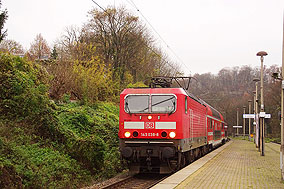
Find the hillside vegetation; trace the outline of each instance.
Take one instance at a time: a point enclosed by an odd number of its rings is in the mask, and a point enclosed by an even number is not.
[[[1,54],[0,61],[0,153],[0,188],[11,188],[15,187],[36,188],[75,188],[98,177],[108,177],[121,170],[118,151],[118,106],[112,103],[100,102],[90,105],[82,105],[70,102],[68,95],[65,95],[60,104],[50,101],[48,95],[47,74],[39,65],[29,62],[24,59],[12,55]]]
[[[245,112],[249,113],[248,100],[254,101],[255,82],[252,80],[255,78],[260,78],[260,71],[259,67],[255,68],[248,66],[243,66],[241,67],[227,68],[221,69],[217,75],[209,73],[201,74],[195,74],[194,77],[198,80],[192,82],[190,86],[190,92],[200,97],[219,110],[223,115],[229,127],[229,133],[236,133],[232,126],[236,125],[237,113],[237,109],[239,109],[239,124],[243,125],[242,115],[244,111],[243,108],[245,105]],[[279,115],[280,111],[281,93],[281,82],[272,78],[272,73],[276,72],[280,73],[281,68],[275,65],[264,68],[264,98],[265,112],[271,114],[271,119],[266,119],[265,135],[268,137],[275,138],[280,141],[280,119]],[[258,82],[258,110],[260,110],[260,82]],[[249,126],[248,119],[246,119],[246,133],[249,134],[248,124]],[[254,107],[253,102],[251,105],[251,113],[253,113]],[[242,128],[239,133],[243,133]]]

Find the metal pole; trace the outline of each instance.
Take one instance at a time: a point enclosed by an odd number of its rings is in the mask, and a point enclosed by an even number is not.
[[[251,121],[249,118],[248,122],[249,120],[249,127],[248,125],[249,129],[249,141],[251,141],[251,135],[250,137],[251,133]],[[249,112],[247,113],[251,114],[251,102],[253,101],[250,100],[248,101],[249,105],[249,111],[248,109]]]
[[[264,102],[263,87],[263,61],[264,59],[262,55],[261,58],[261,79],[260,77],[261,85],[260,89],[261,93],[261,111],[264,111]]]
[[[239,126],[239,122],[238,124],[239,118],[239,108],[237,108],[237,126]],[[238,131],[238,127],[237,129],[237,137],[239,133]]]
[[[284,168],[283,164],[284,156],[283,157],[284,153],[284,14],[283,17],[283,35],[282,52],[282,79],[281,102],[281,141],[280,156],[280,160],[281,176],[281,180],[284,180]]]
[[[257,147],[259,152],[260,150],[260,131],[259,124],[258,103],[258,82],[261,80],[257,78],[254,78],[253,80],[255,83],[256,88],[255,93],[255,121],[254,119],[255,123],[255,139],[256,149]]]
[[[253,131],[254,143],[256,143],[256,121],[254,118]],[[253,108],[254,114],[256,117],[256,91],[252,92],[254,93],[254,103]]]
[[[263,122],[264,122],[263,117],[260,117],[260,148],[261,156],[264,156],[264,144],[263,135],[264,137]],[[261,57],[261,85],[260,89],[261,95],[261,101],[260,112],[264,112],[264,105],[263,90],[263,59],[264,59],[262,55]]]
[[[283,182],[284,178],[284,168],[283,164],[284,156],[284,132],[283,134],[284,130],[284,73],[283,75],[284,71],[284,65],[283,67],[284,63],[284,58],[281,59],[283,59],[282,62],[282,85],[281,89],[282,87],[281,94],[281,139],[280,156],[280,161],[281,175],[281,179]],[[283,48],[284,50],[284,46],[283,44]],[[282,55],[283,58],[284,56],[284,55]],[[284,54],[284,52],[282,53]]]
[[[263,64],[264,56],[268,55],[267,54],[266,52],[262,51],[257,53],[257,56],[260,56],[261,60],[261,111],[259,111],[263,114],[265,114],[264,109],[264,102],[263,85]],[[264,148],[265,144],[264,139],[264,130],[265,132],[264,125],[264,115],[262,115],[261,114],[260,119],[261,140],[260,144],[261,148],[261,156],[264,156]]]
[[[255,106],[256,110],[256,146],[258,149],[259,152],[260,150],[260,131],[258,115],[258,100],[259,102],[258,97],[258,82],[256,82],[256,108]]]
[[[243,136],[245,139],[245,129],[246,131],[245,124],[245,118],[243,118]],[[247,107],[243,106],[243,114],[247,113],[246,112],[246,108]]]

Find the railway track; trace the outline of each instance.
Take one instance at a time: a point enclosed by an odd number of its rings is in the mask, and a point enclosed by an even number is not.
[[[132,176],[129,176],[121,180],[116,182],[99,188],[104,189],[117,189],[115,188],[124,189],[145,189],[153,187],[153,186],[170,176],[171,174],[164,175],[151,173],[152,174],[147,173],[141,174],[143,173]],[[219,147],[215,148],[211,151],[205,154],[203,155],[205,155],[212,152],[213,151],[218,148]],[[195,161],[201,157],[196,157],[191,163]],[[228,141],[230,140],[229,138]],[[187,163],[186,166],[188,165]]]
[[[151,174],[136,174],[138,175],[130,176],[122,180],[117,182],[103,187],[102,189],[113,189],[117,188],[122,189],[144,189],[149,188],[160,182],[170,175]]]

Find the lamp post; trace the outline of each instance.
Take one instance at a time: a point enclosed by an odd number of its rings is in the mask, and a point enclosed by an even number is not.
[[[258,111],[258,82],[261,80],[257,78],[254,78],[253,80],[255,83],[256,88],[255,95],[255,134],[256,132],[255,141],[256,146],[258,149],[259,152],[260,150],[260,130],[259,126]]]
[[[261,62],[261,79],[260,77],[261,83],[261,89],[260,87],[261,93],[261,104],[260,109],[261,107],[260,112],[260,130],[261,136],[260,144],[261,150],[260,148],[261,154],[261,156],[264,156],[264,145],[265,147],[264,142],[264,118],[265,114],[264,109],[264,102],[263,85],[263,64],[264,56],[265,56],[269,55],[264,51],[261,51],[256,54],[258,56],[260,56]]]
[[[246,131],[245,124],[245,118],[243,118],[243,136],[245,139],[245,129]],[[246,106],[243,106],[243,114],[247,113],[246,112]]]
[[[249,120],[249,126],[248,124],[249,130],[249,134],[248,132],[249,136],[249,141],[251,141],[251,121],[249,118],[248,122]],[[248,101],[249,106],[248,109],[249,107],[248,112],[249,110],[248,114],[251,114],[251,102],[253,101],[249,100]]]

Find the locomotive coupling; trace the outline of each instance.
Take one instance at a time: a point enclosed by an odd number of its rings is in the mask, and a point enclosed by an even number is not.
[[[162,156],[164,159],[173,158],[175,155],[175,150],[171,147],[164,147],[162,151]]]

